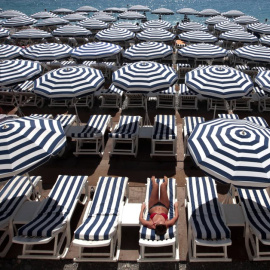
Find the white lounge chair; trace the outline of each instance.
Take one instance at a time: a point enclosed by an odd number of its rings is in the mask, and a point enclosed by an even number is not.
[[[131,116],[121,115],[119,122],[115,127],[112,133],[109,133],[109,137],[112,138],[113,142],[112,146],[112,150],[110,153],[110,157],[114,154],[119,155],[132,155],[137,156],[138,146],[139,129],[142,124],[142,117],[140,116]],[[126,147],[120,147],[124,145],[128,146]]]
[[[105,144],[104,141],[104,136],[107,129],[111,130],[112,124],[112,119],[110,115],[91,115],[86,125],[82,126],[73,126],[69,129],[71,136],[76,142],[76,150],[73,154],[76,156],[84,154],[91,155],[91,154],[103,156]],[[88,147],[85,146],[88,145]]]
[[[179,84],[178,101],[178,109],[194,109],[198,110],[198,101],[197,94],[189,89],[185,84]]]
[[[151,157],[154,156],[176,156],[177,154],[177,129],[176,120],[174,115],[156,115],[154,125],[152,137],[152,142]]]
[[[102,93],[100,96],[101,98],[101,103],[100,107],[103,108],[118,108],[118,109],[122,107],[122,97],[124,92],[118,88],[113,85],[111,85],[107,91]]]
[[[176,85],[172,86],[168,89],[157,93],[157,99],[156,108],[170,108],[175,109],[176,105],[176,93],[175,86]]]
[[[77,116],[72,114],[59,114],[53,119],[59,121],[60,121],[65,133],[67,133],[70,127],[77,123]]]
[[[162,236],[155,235],[155,230],[153,230],[141,225],[140,232],[140,238],[139,242],[140,248],[140,254],[138,262],[154,262],[175,261],[179,261],[179,246],[178,237],[177,222],[176,224],[168,228],[166,234]],[[168,219],[172,219],[175,215],[174,210],[174,204],[176,201],[177,196],[176,191],[177,191],[176,184],[176,180],[173,178],[169,178],[167,187],[168,193],[168,197],[170,202],[170,206],[168,215]],[[147,181],[146,197],[145,199],[146,209],[144,214],[144,218],[149,221],[150,215],[148,211],[149,200],[152,188],[152,183],[150,178],[148,178]],[[156,252],[148,252],[146,248],[156,248]],[[163,183],[162,179],[156,179],[156,182],[160,185]],[[164,252],[159,252],[159,248],[165,248]]]
[[[126,98],[125,101],[125,108],[146,108],[147,97],[143,94],[139,93],[125,93]]]
[[[255,116],[247,116],[249,117],[245,117],[244,120],[246,120],[258,125],[266,128],[269,128],[269,126],[267,122],[263,117]]]
[[[22,255],[19,255],[18,258],[27,259],[57,259],[64,258],[69,248],[71,238],[70,221],[78,202],[85,204],[88,197],[88,187],[87,176],[79,176],[59,175],[56,182],[50,192],[47,198],[42,201],[34,218],[18,230],[18,235],[13,238],[13,243],[22,244],[23,248]],[[53,242],[53,246],[51,250],[44,248],[45,244]],[[80,198],[84,188],[85,190],[85,196],[81,202]]]
[[[222,206],[218,200],[215,182],[212,178],[206,177],[186,177],[187,185],[187,198],[188,220],[188,242],[189,262],[218,261],[231,261],[227,254],[227,247],[232,244],[230,237],[230,231],[225,222],[225,215]],[[204,247],[206,252],[201,252],[196,248],[199,246]],[[217,249],[221,248],[223,252],[220,251],[214,252],[213,248]],[[211,246],[211,251],[207,250]]]
[[[75,261],[114,261],[118,260],[121,242],[121,218],[124,204],[128,202],[128,184],[127,186],[128,178],[126,177],[100,177],[94,194],[93,200],[89,202],[83,219],[83,223],[75,230],[73,244],[79,247],[79,256],[73,259]],[[104,247],[109,247],[109,251],[104,249]],[[126,199],[123,198],[125,194]]]
[[[255,92],[254,96],[257,96],[258,104],[258,109],[260,112],[269,111],[270,111],[270,97],[268,93],[262,89],[258,87],[254,87],[254,92]]]
[[[269,248],[270,242],[270,200],[269,195],[266,189],[253,189],[237,188],[241,206],[244,213],[246,225],[245,226],[245,244],[249,259],[255,261],[270,260],[270,252]]]
[[[29,178],[26,176],[14,176],[4,185],[0,192],[0,231],[2,232],[0,240],[0,257],[4,257],[10,248],[12,244],[12,239],[14,235],[13,220],[23,203],[30,199],[31,195],[33,195],[33,187],[39,186],[39,192],[42,193],[42,182],[40,176],[33,176]],[[30,184],[30,179],[33,185]]]

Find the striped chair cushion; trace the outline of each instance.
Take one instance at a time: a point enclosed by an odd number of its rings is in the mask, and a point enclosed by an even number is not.
[[[88,176],[77,176],[59,175],[57,180],[50,192],[48,196],[43,202],[38,214],[34,219],[27,224],[21,227],[18,231],[18,236],[25,236],[32,237],[30,236],[41,237],[51,237],[54,233],[60,229],[66,224],[70,214],[75,207],[83,187],[87,180]]]
[[[175,87],[176,86],[172,86],[167,89],[159,92],[157,93],[159,94],[174,95],[176,94]]]
[[[194,96],[198,94],[188,88],[186,85],[187,84],[179,84],[179,95],[184,96],[188,96],[192,95]]]
[[[53,119],[53,115],[51,114],[31,114],[30,117],[35,118],[40,118]]]
[[[128,139],[134,138],[137,136],[139,129],[141,118],[140,116],[129,116],[123,115],[125,116],[121,116],[119,122],[114,131],[114,132],[109,134],[109,137],[113,138],[117,138]]]
[[[171,239],[175,237],[176,229],[176,225],[170,226],[167,230],[166,234],[161,236],[155,234],[155,230],[154,229],[150,229],[144,226],[141,226],[140,231],[140,237],[141,239],[154,240],[162,240]],[[176,196],[175,183],[176,185],[175,179],[173,178],[169,178],[168,181],[168,185],[167,189],[168,193],[167,192],[170,203],[170,206],[168,214],[168,218],[169,220],[173,218],[175,214],[174,211],[174,204]],[[147,179],[147,186],[145,203],[147,208],[146,211],[148,211],[148,207],[149,200],[152,189],[152,184],[151,179]],[[163,183],[163,179],[156,179],[156,181],[159,185],[159,186]],[[150,213],[148,212],[147,215],[146,220],[150,220]]]
[[[28,80],[24,82],[16,85],[13,89],[13,91],[22,92],[32,92],[34,83],[35,82],[31,81]]]
[[[270,240],[270,201],[269,196],[266,189],[250,189],[238,188],[238,193],[243,207],[244,207],[248,220],[253,231],[259,239],[266,240]]]
[[[247,65],[236,65],[235,68],[241,71],[248,70],[250,70],[249,66]]]
[[[218,114],[219,119],[220,118],[231,119],[239,119],[239,116],[236,114]]]
[[[100,177],[98,182],[94,196],[89,213],[87,217],[84,221],[82,225],[75,231],[75,239],[90,240],[107,240],[115,233],[118,222],[119,216],[119,211],[120,205],[123,199],[128,178],[124,177]]]
[[[69,125],[72,125],[76,119],[76,115],[68,114],[59,114],[61,115],[57,115],[55,118],[55,120],[60,121],[63,128],[64,128]]]
[[[123,91],[120,89],[116,87],[114,86],[116,85],[111,84],[109,88],[105,93],[112,94],[117,94],[121,96],[123,95]]]
[[[7,182],[1,190],[0,193],[0,225],[6,223],[12,215],[16,209],[25,199],[31,195],[32,191],[32,185],[31,185],[28,177],[26,176],[14,176]],[[40,176],[36,176],[34,177],[30,177],[31,181],[32,182],[35,187],[41,178]]]
[[[262,89],[258,87],[254,87],[254,90],[257,95],[262,98],[269,97],[269,94]]]
[[[184,137],[189,136],[190,136],[191,133],[197,124],[204,122],[205,122],[205,118],[203,117],[197,117],[187,116],[189,117],[184,117]]]
[[[187,184],[188,196],[191,206],[191,215],[190,220],[193,231],[195,237],[199,239],[212,240],[219,240],[223,239],[230,238],[230,231],[222,218],[218,204],[218,200],[217,193],[215,185],[215,181],[209,177],[189,177],[187,180]]]
[[[153,130],[153,139],[166,140],[174,139],[176,138],[175,129],[176,124],[175,121],[175,116],[173,115],[156,115],[155,120],[155,122]]]
[[[265,119],[262,117],[252,116],[248,116],[250,117],[245,117],[244,119],[253,123],[261,126],[267,128],[269,128],[269,126]]]
[[[102,137],[104,134],[111,117],[110,115],[91,115],[87,123],[81,132],[77,133],[71,133],[71,137],[76,138],[85,138]]]

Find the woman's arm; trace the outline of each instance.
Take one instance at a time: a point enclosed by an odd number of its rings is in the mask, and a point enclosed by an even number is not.
[[[155,229],[155,225],[153,224],[152,220],[148,221],[143,218],[143,213],[146,206],[145,207],[145,203],[143,203],[141,207],[141,211],[140,213],[139,220],[142,225],[147,227],[151,229]]]
[[[178,202],[175,202],[174,206],[175,210],[175,216],[171,219],[166,222],[167,227],[173,226],[176,222],[177,221],[179,216],[178,209]]]

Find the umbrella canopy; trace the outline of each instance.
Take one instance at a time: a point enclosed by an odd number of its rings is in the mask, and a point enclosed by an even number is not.
[[[60,27],[54,30],[52,33],[53,36],[62,37],[64,37],[87,36],[91,35],[91,31],[83,27],[76,25],[67,25]]]
[[[244,15],[245,16],[241,16],[234,19],[234,22],[240,24],[247,24],[256,23],[260,21],[256,18],[252,16],[248,16]]]
[[[217,41],[218,39],[218,38],[209,33],[202,31],[189,31],[178,35],[179,39],[180,39],[187,42],[198,43],[204,42],[209,43],[213,43]]]
[[[185,31],[193,31],[197,30],[198,31],[206,31],[208,30],[207,27],[199,23],[195,22],[186,22],[179,24],[177,27],[178,30]]]
[[[65,58],[70,56],[72,49],[69,45],[64,44],[52,43],[41,43],[43,44],[39,44],[33,45],[22,50],[20,53],[23,57],[33,60],[40,61],[53,61],[53,60]]]
[[[142,30],[145,30],[149,28],[155,28],[169,30],[172,28],[172,24],[166,21],[162,20],[151,20],[149,21],[148,21],[142,24],[141,27]]]
[[[61,99],[69,99],[81,97],[88,95],[100,89],[103,85],[105,80],[101,71],[99,70],[84,66],[71,66],[58,69],[48,72],[40,77],[34,81],[34,92],[39,95],[46,98]]]
[[[124,41],[132,39],[135,37],[135,34],[132,32],[126,29],[120,28],[112,28],[108,29],[105,29],[98,32],[95,36],[95,38],[101,41],[110,42]]]
[[[152,28],[147,28],[147,29],[137,34],[137,39],[145,41],[153,41],[162,42],[171,41],[175,39],[175,35],[168,31],[164,29]]]
[[[139,25],[134,24],[130,22],[117,22],[119,23],[115,23],[114,22],[113,27],[126,29],[132,32],[137,32],[141,31],[141,29]]]
[[[178,50],[178,52],[181,56],[186,57],[188,57],[196,59],[210,59],[221,58],[227,56],[227,50],[215,45],[204,43],[199,43],[197,44],[189,45],[182,48]]]
[[[210,25],[214,25],[221,22],[228,21],[230,20],[227,18],[227,17],[219,15],[212,17],[206,20],[205,23],[205,24]]]
[[[123,56],[125,58],[132,61],[146,60],[148,61],[161,59],[166,57],[172,55],[173,51],[172,47],[164,44],[163,43],[153,42],[142,42],[144,43],[139,43],[130,47],[124,51]]]
[[[87,19],[87,17],[77,13],[72,13],[74,14],[68,14],[62,17],[64,20],[67,20],[71,22],[81,21]]]
[[[122,8],[112,7],[108,7],[110,8],[105,8],[107,9],[103,10],[104,12],[117,13],[123,13],[123,12],[127,11],[127,9],[125,10]]]
[[[114,72],[112,78],[112,83],[117,87],[124,91],[140,93],[156,92],[168,89],[171,86],[175,84],[178,78],[175,72],[171,67],[157,63],[153,62],[135,62],[137,63],[130,64],[123,67]]]
[[[56,14],[64,14],[62,15],[66,14],[70,14],[74,12],[73,10],[65,8],[59,8],[52,11],[52,12]]]
[[[229,11],[221,13],[221,15],[222,15],[229,18],[237,17],[245,15],[242,11],[236,10],[229,10]]]
[[[94,8],[96,7],[89,6],[82,6],[76,9],[77,12],[88,12],[86,13],[93,12],[98,12],[98,9]]]
[[[232,30],[234,31],[229,31],[221,34],[219,37],[219,39],[231,41],[235,42],[239,42],[248,43],[257,42],[258,40],[258,38],[254,35],[248,32],[241,30]]]
[[[247,29],[253,32],[259,33],[262,34],[270,34],[270,25],[263,23],[252,23],[254,24],[249,24],[247,27]]]
[[[217,98],[228,99],[233,99],[242,97],[250,93],[253,89],[253,83],[250,77],[246,74],[240,71],[230,67],[224,66],[208,66],[206,67],[198,68],[186,73],[185,80],[186,85],[191,89],[205,97]]]
[[[118,45],[114,44],[105,42],[92,42],[80,46],[76,48],[72,51],[71,55],[73,58],[85,60],[86,59],[90,60],[94,59],[105,58],[118,54],[123,49]]]
[[[138,12],[134,11],[127,11],[123,13],[118,16],[121,19],[137,20],[141,19],[145,19],[146,17],[146,16]]]
[[[37,22],[38,21],[34,19],[27,16],[18,16],[16,17],[15,17],[8,19],[2,23],[2,26],[10,28],[13,27],[19,27],[31,25]]]
[[[41,70],[41,65],[37,62],[30,61],[24,60],[7,60],[3,61],[0,61],[0,87],[21,82],[29,79],[41,73],[42,69]]]
[[[108,14],[104,13],[98,13],[100,14],[95,14],[90,18],[93,19],[99,20],[101,21],[110,23],[108,22],[115,22],[116,20],[116,18]]]
[[[151,11],[152,14],[165,15],[172,15],[175,13],[171,10],[166,8],[159,8]]]
[[[255,81],[259,86],[262,89],[268,92],[269,94],[270,90],[270,71],[268,70],[264,70],[266,71],[259,71],[255,79]]]
[[[4,18],[7,19],[19,16],[27,16],[26,14],[16,10],[6,10],[1,12],[0,13],[0,18]]]
[[[221,119],[216,119],[196,125],[188,140],[188,148],[191,155],[196,164],[207,174],[224,183],[229,183],[240,187],[248,187],[265,188],[269,186],[270,182],[270,130],[266,128],[245,120]]]
[[[26,30],[22,30],[18,31],[11,35],[11,38],[16,39],[39,39],[48,38],[52,37],[51,33],[49,33],[49,32],[37,29],[24,29]]]
[[[262,37],[259,39],[259,40],[261,44],[270,46],[270,35],[266,35]]]
[[[51,156],[55,155],[66,145],[66,137],[61,124],[59,121],[41,118],[35,119],[28,117],[23,117],[5,121],[0,123],[0,155],[1,159],[0,166],[0,178],[10,178],[15,175],[19,174],[23,174],[32,170],[49,160]]]
[[[15,58],[19,56],[22,49],[21,47],[15,45],[1,44],[0,45],[0,60],[6,60]]]
[[[239,57],[245,59],[257,62],[265,62],[269,63],[270,61],[270,48],[265,46],[257,45],[247,45],[249,46],[244,46],[233,51],[234,54]]]
[[[199,13],[198,11],[192,8],[183,8],[176,11],[176,13],[180,14],[191,15],[195,15]]]
[[[51,18],[55,18],[59,17],[55,14],[51,12],[44,11],[40,11],[40,12],[35,13],[31,15],[32,18],[37,19],[43,19]]]
[[[69,23],[70,22],[59,17],[54,17],[56,18],[50,18],[44,19],[36,23],[36,26],[39,27],[49,26],[64,25]]]
[[[131,11],[146,12],[151,11],[149,7],[148,6],[138,5],[134,5],[130,7],[129,6],[128,10]]]
[[[8,30],[4,28],[0,28],[0,38],[7,37],[8,37],[10,33],[9,30]]]
[[[102,21],[95,19],[88,19],[81,21],[76,24],[87,29],[92,30],[100,30],[108,28],[108,24]]]
[[[219,23],[214,26],[215,30],[217,30],[221,32],[223,32],[235,30],[240,30],[244,31],[244,30],[243,26],[240,25],[236,23],[228,21],[224,21]]]
[[[220,12],[214,9],[205,9],[201,11],[197,14],[200,16],[215,16],[220,14]]]

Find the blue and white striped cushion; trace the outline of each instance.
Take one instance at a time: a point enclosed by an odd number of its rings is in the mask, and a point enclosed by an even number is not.
[[[184,117],[184,136],[190,136],[191,133],[196,126],[196,125],[200,123],[205,122],[205,118],[203,117],[198,117],[186,116],[188,117]]]
[[[141,226],[140,231],[140,237],[141,239],[154,240],[160,240],[171,239],[175,237],[176,229],[176,225],[170,226],[167,230],[166,234],[161,236],[155,234],[155,230],[154,229],[150,229],[144,226]],[[169,178],[168,181],[167,192],[170,203],[170,205],[168,215],[168,220],[172,219],[175,215],[174,210],[174,204],[176,196],[175,191],[176,193],[175,186],[176,180],[173,178]],[[150,196],[152,189],[152,183],[150,178],[148,178],[147,181],[146,199],[145,201],[147,209],[146,211],[148,211],[148,205]],[[163,183],[163,179],[156,179],[156,181],[159,185],[159,186]],[[150,220],[150,213],[148,212],[146,220]]]
[[[117,94],[121,96],[123,95],[123,91],[115,86],[116,85],[111,84],[109,88],[105,93],[112,94]]]
[[[231,119],[239,119],[239,116],[236,114],[218,114],[219,119],[220,118]]]
[[[110,115],[91,115],[86,125],[81,132],[77,133],[71,133],[71,137],[76,138],[85,138],[102,137],[104,134],[111,117]]]
[[[5,224],[16,210],[16,208],[27,198],[25,197],[30,197],[30,196],[32,192],[32,185],[31,185],[28,177],[26,176],[14,176],[7,182],[1,190],[0,193],[0,226],[1,228],[1,224]],[[35,187],[41,178],[40,176],[32,176],[34,177],[30,177],[31,181],[32,182]]]
[[[57,115],[55,118],[55,120],[60,121],[63,128],[64,128],[69,125],[72,125],[76,119],[76,115],[68,114],[59,114],[61,115]]]
[[[31,114],[30,117],[35,118],[40,118],[53,119],[53,115],[51,114]]]
[[[129,116],[123,115],[125,116],[121,116],[118,124],[114,132],[109,134],[109,137],[114,138],[122,138],[129,139],[134,138],[137,136],[139,129],[141,117],[139,116]]]
[[[209,177],[189,177],[187,180],[187,184],[188,196],[191,206],[191,211],[192,211],[190,220],[193,231],[194,236],[199,239],[212,240],[217,240],[226,239],[230,238],[230,231],[222,218],[218,205],[218,200],[217,193],[215,185],[215,181]]]
[[[175,87],[176,86],[172,86],[167,89],[159,92],[157,93],[159,94],[174,95],[176,94]]]
[[[50,192],[48,196],[43,202],[38,214],[34,219],[27,224],[21,227],[18,231],[18,236],[39,237],[50,237],[56,232],[62,228],[67,222],[70,213],[72,212],[78,201],[78,199],[87,180],[88,176],[77,176],[59,175],[57,180]]]
[[[238,188],[238,193],[242,204],[244,208],[249,222],[253,232],[256,234],[259,239],[266,240],[270,240],[270,203],[269,196],[266,189],[250,189]]]
[[[179,95],[182,96],[188,96],[192,95],[194,96],[198,94],[196,93],[195,92],[190,90],[186,85],[187,84],[179,84]]]
[[[245,117],[244,119],[253,123],[261,126],[267,128],[269,128],[269,126],[265,119],[263,117],[251,116],[247,116],[249,117]]]
[[[173,115],[157,115],[155,118],[155,122],[153,132],[153,139],[166,140],[176,139],[175,128],[175,124],[176,126],[175,120],[175,116]]]
[[[110,239],[112,235],[116,232],[116,228],[118,224],[119,216],[119,212],[121,201],[122,203],[128,179],[127,177],[100,177],[98,182],[92,203],[90,211],[86,219],[84,220],[83,224],[79,226],[75,232],[75,239],[90,240],[106,240]]]
[[[257,95],[262,98],[269,97],[269,94],[262,89],[258,87],[254,87],[254,90]]]

